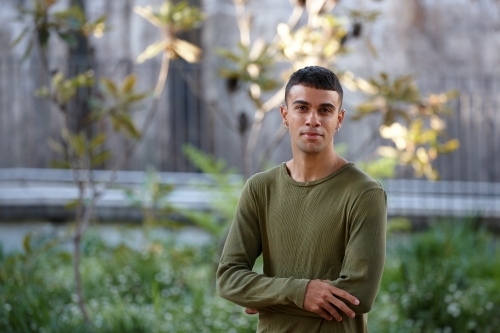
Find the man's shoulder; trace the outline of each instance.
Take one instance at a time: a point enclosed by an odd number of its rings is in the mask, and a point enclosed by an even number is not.
[[[259,188],[260,187],[265,186],[263,187],[267,187],[270,185],[274,184],[278,181],[282,166],[282,164],[279,165],[274,167],[266,171],[260,172],[255,174],[247,180],[248,185]]]
[[[357,167],[355,164],[351,163],[345,171],[342,176],[347,180],[349,184],[349,188],[355,192],[360,193],[375,189],[383,190],[382,185],[376,180]]]

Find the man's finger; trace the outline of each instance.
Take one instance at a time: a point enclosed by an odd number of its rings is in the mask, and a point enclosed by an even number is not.
[[[246,314],[252,315],[257,314],[259,313],[257,309],[250,308],[246,308],[245,311]]]
[[[324,312],[325,311],[332,317],[336,320],[340,322],[342,320],[342,316],[339,313],[330,303],[327,303],[323,305]]]
[[[344,302],[337,298],[333,296],[332,296],[331,300],[331,304],[335,306],[338,309],[343,312],[348,316],[352,318],[356,317],[355,316],[355,312],[347,306]]]
[[[330,287],[329,289],[332,294],[336,296],[340,297],[355,305],[359,305],[360,303],[358,299],[346,291],[336,287],[329,285]]]

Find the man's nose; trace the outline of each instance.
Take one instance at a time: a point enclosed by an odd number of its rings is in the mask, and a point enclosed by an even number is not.
[[[314,127],[318,127],[320,124],[320,120],[316,112],[317,111],[311,111],[307,116],[306,121],[306,125],[309,126]]]

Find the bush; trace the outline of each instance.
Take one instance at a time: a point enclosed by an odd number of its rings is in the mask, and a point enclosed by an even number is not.
[[[217,253],[216,245],[192,247],[182,246],[172,241],[152,241],[140,249],[124,245],[110,246],[102,242],[98,236],[88,233],[83,244],[81,265],[84,290],[94,333],[133,332],[255,332],[257,317],[245,315],[241,308],[216,296],[214,285],[214,270]],[[418,234],[394,235],[389,238],[385,272],[378,298],[368,321],[371,333],[497,332],[500,325],[500,248],[489,234],[481,230],[477,231],[464,224],[455,223],[438,225],[431,230]],[[90,332],[83,322],[74,291],[72,258],[64,247],[50,239],[28,239],[25,243],[25,253],[0,255],[0,332],[69,332]]]
[[[370,332],[388,333],[392,332],[403,333],[457,332],[480,333],[497,332],[500,325],[500,248],[489,234],[482,230],[474,230],[469,224],[456,222],[439,224],[427,232],[393,240],[388,245],[386,266],[381,287],[374,309],[369,317]]]
[[[215,249],[210,246],[193,248],[169,243],[152,242],[142,251],[123,245],[109,247],[96,237],[87,237],[83,248],[82,269],[83,283],[89,314],[94,325],[93,332],[243,332],[255,332],[256,318],[244,314],[241,308],[221,299],[216,295],[214,285],[214,263]],[[6,257],[0,266],[0,332],[89,332],[83,323],[74,292],[74,287],[71,255],[62,249],[54,247],[41,253],[36,249],[26,254],[13,254]]]

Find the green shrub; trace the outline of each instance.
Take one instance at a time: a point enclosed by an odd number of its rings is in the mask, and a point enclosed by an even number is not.
[[[81,266],[84,291],[90,317],[93,324],[93,332],[236,332],[255,332],[256,318],[244,314],[241,308],[221,299],[216,295],[214,285],[214,259],[216,251],[212,246],[190,247],[177,245],[172,242],[151,242],[145,249],[137,250],[122,244],[116,247],[107,246],[99,238],[88,236],[84,242]],[[0,268],[0,332],[90,332],[85,326],[76,302],[74,287],[71,255],[62,249],[55,247],[43,252],[34,249],[30,254],[20,253],[7,255]]]
[[[257,317],[245,315],[241,308],[216,296],[214,285],[214,261],[217,256],[216,245],[192,247],[179,245],[172,241],[151,241],[139,249],[124,245],[108,246],[96,234],[88,233],[83,244],[81,265],[85,297],[95,333],[134,332],[255,332]],[[465,225],[456,223],[439,225],[423,233],[391,236],[388,243],[388,256],[380,292],[368,322],[371,333],[450,332],[497,332],[500,325],[500,248],[487,232],[473,230]],[[27,238],[24,253],[5,254],[0,260],[0,332],[69,332],[90,332],[84,325],[76,300],[73,277],[72,258],[65,245],[59,245],[48,238],[44,240]]]
[[[500,248],[489,234],[482,230],[474,230],[469,224],[456,222],[436,225],[429,231],[414,235],[401,236],[388,244],[387,259],[382,284],[374,309],[369,317],[369,325],[373,333],[403,333],[458,332],[479,333],[497,332],[500,325]]]

